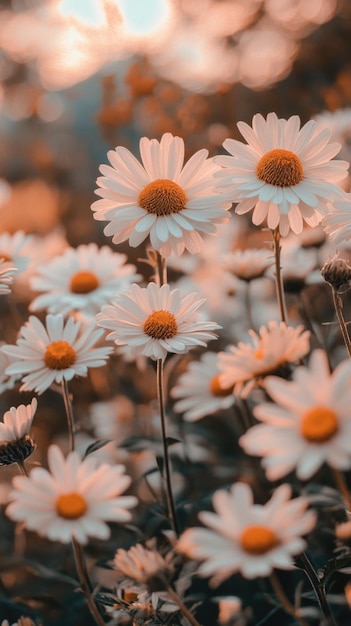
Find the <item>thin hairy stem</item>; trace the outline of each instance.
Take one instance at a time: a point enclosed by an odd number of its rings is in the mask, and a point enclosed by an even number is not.
[[[336,313],[339,325],[345,345],[349,355],[351,358],[351,343],[349,335],[347,328],[342,311],[342,301],[341,297],[336,288],[332,287],[333,301],[334,306]]]
[[[156,252],[156,263],[157,265],[156,270],[156,274],[159,287],[167,283],[168,279],[167,278],[167,267],[166,260],[157,250]]]
[[[283,283],[281,268],[280,261],[281,263],[281,254],[280,235],[279,228],[275,228],[277,229],[272,230],[274,255],[275,263],[275,277],[276,291],[279,309],[280,313],[281,321],[287,323],[287,317],[285,299]]]
[[[341,471],[335,468],[331,468],[334,478],[336,484],[343,498],[346,511],[348,517],[351,518],[351,496],[346,483],[344,476]]]
[[[304,551],[300,556],[300,557],[304,565],[304,570],[309,580],[314,591],[320,607],[322,613],[325,619],[325,626],[337,626],[330,609],[327,599],[325,587],[323,583],[318,576],[309,558]]]
[[[105,626],[105,623],[97,606],[92,595],[92,586],[88,574],[82,547],[73,537],[72,539],[72,543],[78,577],[80,582],[82,591],[86,599],[89,610],[97,625],[100,626]]]
[[[181,599],[178,595],[172,588],[173,587],[168,586],[167,591],[172,600],[177,604],[179,608],[192,626],[201,626],[200,624],[194,616],[185,605]]]
[[[29,475],[28,471],[23,460],[19,460],[21,461],[17,461],[17,465],[21,474],[24,476],[28,477]]]
[[[285,593],[276,574],[273,571],[270,576],[270,581],[273,589],[280,601],[284,610],[289,614],[295,618],[298,623],[302,626],[309,626],[305,620],[299,616],[297,611],[288,598]]]
[[[159,359],[157,362],[157,393],[162,432],[163,454],[163,463],[164,465],[162,473],[165,481],[165,486],[167,501],[168,515],[172,528],[178,537],[179,535],[179,531],[172,487],[170,462],[166,430],[165,406],[164,395],[163,372],[163,360]]]
[[[71,400],[70,398],[67,381],[63,378],[62,385],[62,390],[67,419],[69,436],[69,446],[72,452],[75,448],[75,440],[74,436],[75,430],[73,413]]]

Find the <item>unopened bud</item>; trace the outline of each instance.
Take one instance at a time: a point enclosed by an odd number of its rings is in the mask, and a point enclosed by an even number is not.
[[[325,281],[329,283],[332,287],[338,290],[348,285],[351,279],[351,267],[346,260],[339,258],[338,254],[335,254],[333,258],[326,261],[321,269],[321,273]]]

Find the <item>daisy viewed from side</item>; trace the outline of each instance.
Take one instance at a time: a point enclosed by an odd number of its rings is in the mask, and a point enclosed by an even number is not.
[[[244,250],[236,250],[225,255],[222,260],[222,264],[225,269],[230,272],[239,279],[247,282],[262,277],[273,262],[271,250],[262,248],[258,249],[252,249],[248,248]]]
[[[31,428],[33,420],[37,407],[37,401],[34,397],[29,405],[22,404],[17,407],[12,407],[3,414],[3,422],[0,422],[0,465],[9,465],[17,462],[21,462],[29,456],[33,452],[35,445],[30,435]]]
[[[124,465],[111,466],[106,464],[98,465],[98,461],[90,456],[82,460],[77,452],[71,452],[65,459],[58,445],[51,445],[48,451],[49,471],[41,467],[34,468],[30,473],[29,477],[17,476],[13,479],[13,489],[10,502],[5,512],[12,520],[22,522],[28,530],[35,531],[53,541],[68,543],[73,537],[79,544],[86,544],[89,537],[108,540],[110,531],[107,521],[122,523],[129,522],[131,518],[129,510],[137,504],[137,499],[131,495],[121,495],[129,487],[131,480],[125,473]]]
[[[324,462],[339,470],[347,470],[351,468],[351,417],[350,413],[351,391],[351,364],[349,360],[341,362],[331,374],[326,354],[321,350],[317,350],[312,353],[308,367],[298,367],[293,374],[293,378],[290,382],[274,376],[267,378],[264,387],[274,402],[260,404],[254,408],[254,415],[261,423],[248,430],[240,439],[240,444],[247,454],[263,457],[262,464],[269,480],[276,480],[295,470],[299,479],[305,480],[314,475]]]
[[[96,317],[98,325],[110,331],[107,338],[115,341],[118,346],[128,345],[131,352],[136,355],[140,354],[150,357],[154,360],[164,359],[169,352],[181,354],[196,346],[206,347],[206,342],[217,337],[212,331],[220,328],[219,324],[201,320],[198,310],[205,300],[199,299],[194,292],[183,297],[178,289],[171,290],[168,283],[160,287],[150,282],[146,288],[142,288],[135,284],[127,291],[121,293],[113,303],[102,307],[102,311]]]
[[[223,167],[222,171],[216,174],[222,181],[223,188],[228,191],[233,202],[237,202],[236,213],[243,214],[253,210],[252,220],[255,225],[259,225],[266,221],[269,229],[273,230],[279,227],[281,235],[286,236],[290,229],[297,234],[302,231],[304,221],[311,226],[316,226],[328,209],[328,202],[344,193],[336,184],[347,176],[348,162],[339,160],[330,160],[340,151],[340,144],[330,143],[331,131],[311,120],[300,129],[300,117],[295,115],[286,120],[277,117],[276,113],[270,113],[265,120],[260,113],[253,117],[252,128],[242,121],[236,125],[248,144],[232,139],[226,139],[223,146],[231,155],[215,156],[215,162]]]
[[[102,198],[92,204],[95,219],[109,222],[104,231],[105,235],[113,237],[113,242],[117,244],[128,240],[131,247],[137,247],[149,237],[152,247],[167,256],[172,252],[179,255],[186,249],[192,253],[198,252],[202,243],[201,234],[216,233],[216,225],[228,219],[228,210],[232,204],[218,190],[218,182],[213,176],[220,168],[208,157],[208,151],[204,149],[197,151],[184,166],[184,140],[165,132],[160,141],[143,137],[140,141],[141,164],[129,150],[122,146],[108,152],[108,157],[112,166],[101,165],[100,170],[103,176],[97,179],[98,188],[95,193]]]
[[[345,193],[343,198],[334,202],[332,207],[323,219],[322,224],[323,229],[333,242],[336,246],[337,245],[350,241],[351,237],[351,193]]]
[[[17,272],[17,268],[13,267],[10,263],[0,258],[0,295],[9,294],[11,291],[11,285],[14,280],[14,276]]]
[[[295,363],[309,352],[310,344],[310,332],[304,329],[302,325],[295,327],[287,326],[285,322],[270,321],[267,326],[261,326],[258,334],[250,329],[249,334],[251,339],[250,343],[239,342],[236,346],[229,346],[227,352],[219,352],[218,357],[218,364],[220,372],[219,380],[224,389],[233,385],[235,394],[241,394],[244,398],[255,385],[256,381],[275,371],[276,369],[289,363]]]
[[[25,325],[21,327],[16,345],[4,344],[0,349],[4,354],[9,356],[12,362],[5,370],[5,374],[21,377],[22,381],[21,391],[29,391],[33,390],[40,394],[50,387],[54,382],[60,383],[64,380],[69,381],[75,376],[86,376],[89,367],[99,367],[105,365],[108,355],[112,352],[112,347],[94,347],[104,333],[94,325],[83,327],[82,323],[71,318],[66,322],[61,314],[56,315],[47,315],[45,326],[36,316],[30,316]]]
[[[179,378],[176,384],[171,390],[171,396],[176,399],[173,409],[177,413],[183,413],[183,416],[186,421],[194,421],[217,412],[222,409],[226,409],[233,405],[235,399],[233,395],[233,387],[223,388],[219,383],[218,354],[211,352],[207,352],[200,357],[199,361],[194,361],[190,362],[186,370]]]
[[[29,263],[29,250],[32,239],[31,235],[27,235],[22,231],[18,231],[13,234],[7,233],[7,232],[0,234],[0,259],[9,263],[11,266],[16,268],[18,273],[19,274],[26,269]]]
[[[138,278],[135,266],[131,264],[126,264],[126,255],[113,252],[108,246],[98,247],[94,242],[87,245],[81,245],[76,248],[68,248],[63,254],[40,268],[31,281],[31,286],[34,291],[45,292],[33,299],[29,310],[34,311],[45,308],[51,313],[61,313],[65,315],[73,311],[79,311],[85,316],[95,316],[100,310],[102,305],[112,300],[119,291],[125,289],[133,282],[137,282]]]
[[[222,490],[215,492],[213,499],[214,512],[202,511],[197,515],[206,528],[196,527],[186,529],[178,541],[177,550],[192,559],[203,561],[197,572],[200,576],[211,577],[210,582],[212,586],[217,586],[233,574],[239,572],[246,578],[251,579],[270,575],[273,569],[294,569],[294,556],[303,551],[306,545],[302,537],[311,531],[315,525],[316,519],[314,512],[308,509],[308,500],[303,497],[291,499],[291,487],[285,483],[276,488],[270,500],[264,505],[254,504],[252,491],[247,484],[239,482],[233,485],[229,492]]]

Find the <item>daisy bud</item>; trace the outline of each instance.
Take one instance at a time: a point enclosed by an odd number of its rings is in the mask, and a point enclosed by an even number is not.
[[[327,260],[321,269],[321,273],[325,281],[337,290],[341,289],[342,287],[347,285],[351,279],[351,268],[347,261],[343,259],[339,258],[337,252],[332,258]]]

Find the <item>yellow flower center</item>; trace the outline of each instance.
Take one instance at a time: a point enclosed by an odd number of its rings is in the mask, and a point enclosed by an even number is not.
[[[218,374],[211,379],[209,386],[211,394],[216,397],[224,397],[229,395],[232,394],[233,390],[233,385],[232,385],[228,387],[223,387],[220,383],[220,375]]]
[[[323,443],[328,441],[339,431],[338,416],[331,408],[321,406],[317,406],[306,411],[302,418],[301,425],[301,435],[308,441],[314,443]]]
[[[77,519],[83,516],[87,510],[87,504],[84,498],[80,494],[75,492],[70,493],[62,494],[57,498],[56,503],[56,508],[57,514],[61,517],[65,519]]]
[[[244,551],[253,555],[262,555],[276,547],[280,542],[278,536],[268,527],[261,525],[253,525],[247,527],[243,532],[240,539],[241,545]]]
[[[60,340],[53,342],[47,346],[44,357],[44,361],[47,367],[54,370],[62,370],[68,368],[74,364],[76,359],[76,353],[72,346],[66,341]]]
[[[254,358],[258,360],[263,359],[264,355],[264,351],[261,347],[257,348],[253,354]]]
[[[187,198],[185,193],[179,185],[173,181],[168,179],[158,179],[146,185],[139,195],[139,205],[149,213],[159,216],[167,216],[182,211],[185,207]]]
[[[168,339],[174,337],[177,333],[178,329],[176,320],[174,315],[170,312],[166,310],[159,310],[157,311],[153,311],[147,318],[144,324],[143,330],[146,334],[155,339]]]
[[[83,294],[89,293],[95,290],[99,285],[99,280],[93,272],[89,271],[81,270],[72,275],[70,282],[70,290],[72,293]]]
[[[303,178],[303,169],[302,164],[298,156],[289,150],[281,149],[273,149],[262,156],[257,165],[256,172],[258,179],[275,186],[282,187],[289,187],[298,184]]]

